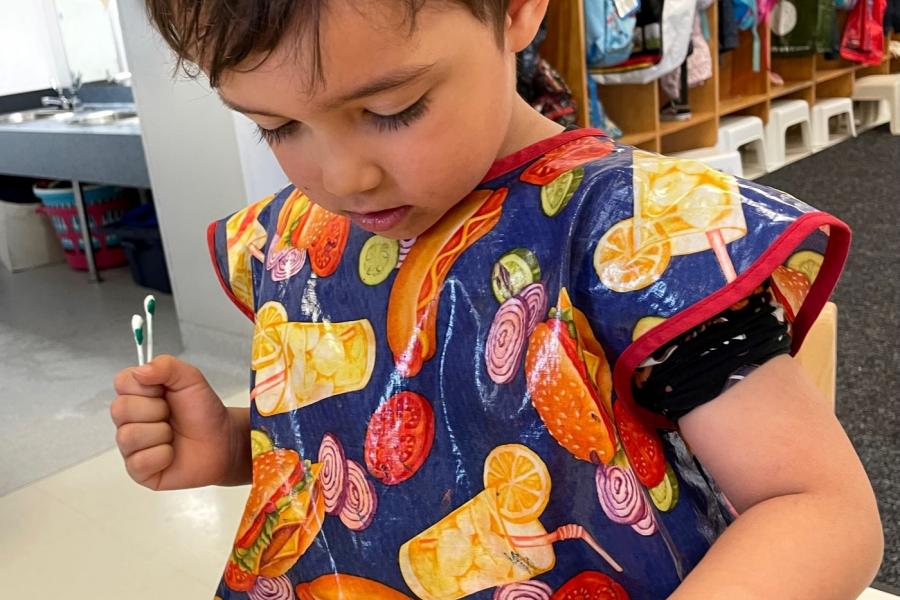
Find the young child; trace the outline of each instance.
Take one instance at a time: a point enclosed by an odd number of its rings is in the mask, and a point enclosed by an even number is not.
[[[221,599],[646,599],[855,598],[878,571],[883,543],[874,495],[857,456],[832,411],[789,354],[796,350],[836,284],[850,241],[845,224],[782,193],[687,162],[615,144],[598,130],[563,128],[539,115],[515,94],[515,53],[532,41],[549,0],[416,0],[385,2],[261,0],[148,0],[150,16],[179,57],[200,67],[227,105],[253,119],[294,185],[210,226],[208,234],[215,270],[232,301],[255,323],[250,410],[227,409],[196,369],[169,356],[119,374],[111,412],[127,470],[135,481],[154,490],[253,484],[217,594]]]

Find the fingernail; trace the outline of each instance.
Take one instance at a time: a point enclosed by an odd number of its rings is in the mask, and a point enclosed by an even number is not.
[[[146,376],[151,375],[152,369],[150,365],[143,365],[134,369],[134,373],[140,376]]]

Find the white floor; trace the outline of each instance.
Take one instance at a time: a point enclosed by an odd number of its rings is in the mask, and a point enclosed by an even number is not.
[[[131,600],[211,598],[220,577],[249,488],[214,488],[156,493],[134,484],[127,475],[118,452],[114,450],[0,498],[0,524],[5,550],[0,569],[4,598],[89,600],[123,598]],[[870,589],[860,597],[865,600],[891,600],[899,597]],[[225,400],[228,405],[247,405],[244,394]]]

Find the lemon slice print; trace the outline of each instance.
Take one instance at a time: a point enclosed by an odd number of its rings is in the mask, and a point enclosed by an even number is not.
[[[541,515],[549,501],[551,486],[551,479],[548,469],[540,457],[527,447],[516,444],[510,444],[497,447],[487,457],[484,468],[484,482],[486,490],[495,492],[499,514],[505,519],[514,523],[524,523],[535,520]]]
[[[273,300],[263,305],[257,313],[252,344],[252,358],[251,367],[255,370],[259,370],[275,362],[281,354],[282,348],[279,331],[279,326],[287,323],[287,314],[283,305]]]
[[[659,279],[665,271],[671,258],[671,247],[669,242],[665,240],[640,248],[635,248],[633,219],[625,219],[612,226],[602,237],[597,245],[594,256],[595,271],[603,284],[610,289],[617,292],[629,292],[645,288]]]

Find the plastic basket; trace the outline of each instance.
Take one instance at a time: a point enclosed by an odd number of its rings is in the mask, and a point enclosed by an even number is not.
[[[95,265],[99,270],[122,266],[127,263],[127,257],[119,239],[115,235],[107,234],[102,228],[117,223],[127,211],[136,205],[136,199],[130,191],[122,187],[87,185],[82,187],[87,221],[91,234]],[[49,217],[63,248],[67,262],[73,269],[84,270],[88,268],[73,190],[66,182],[55,182],[47,186],[35,185],[32,191],[42,202],[41,211]]]

